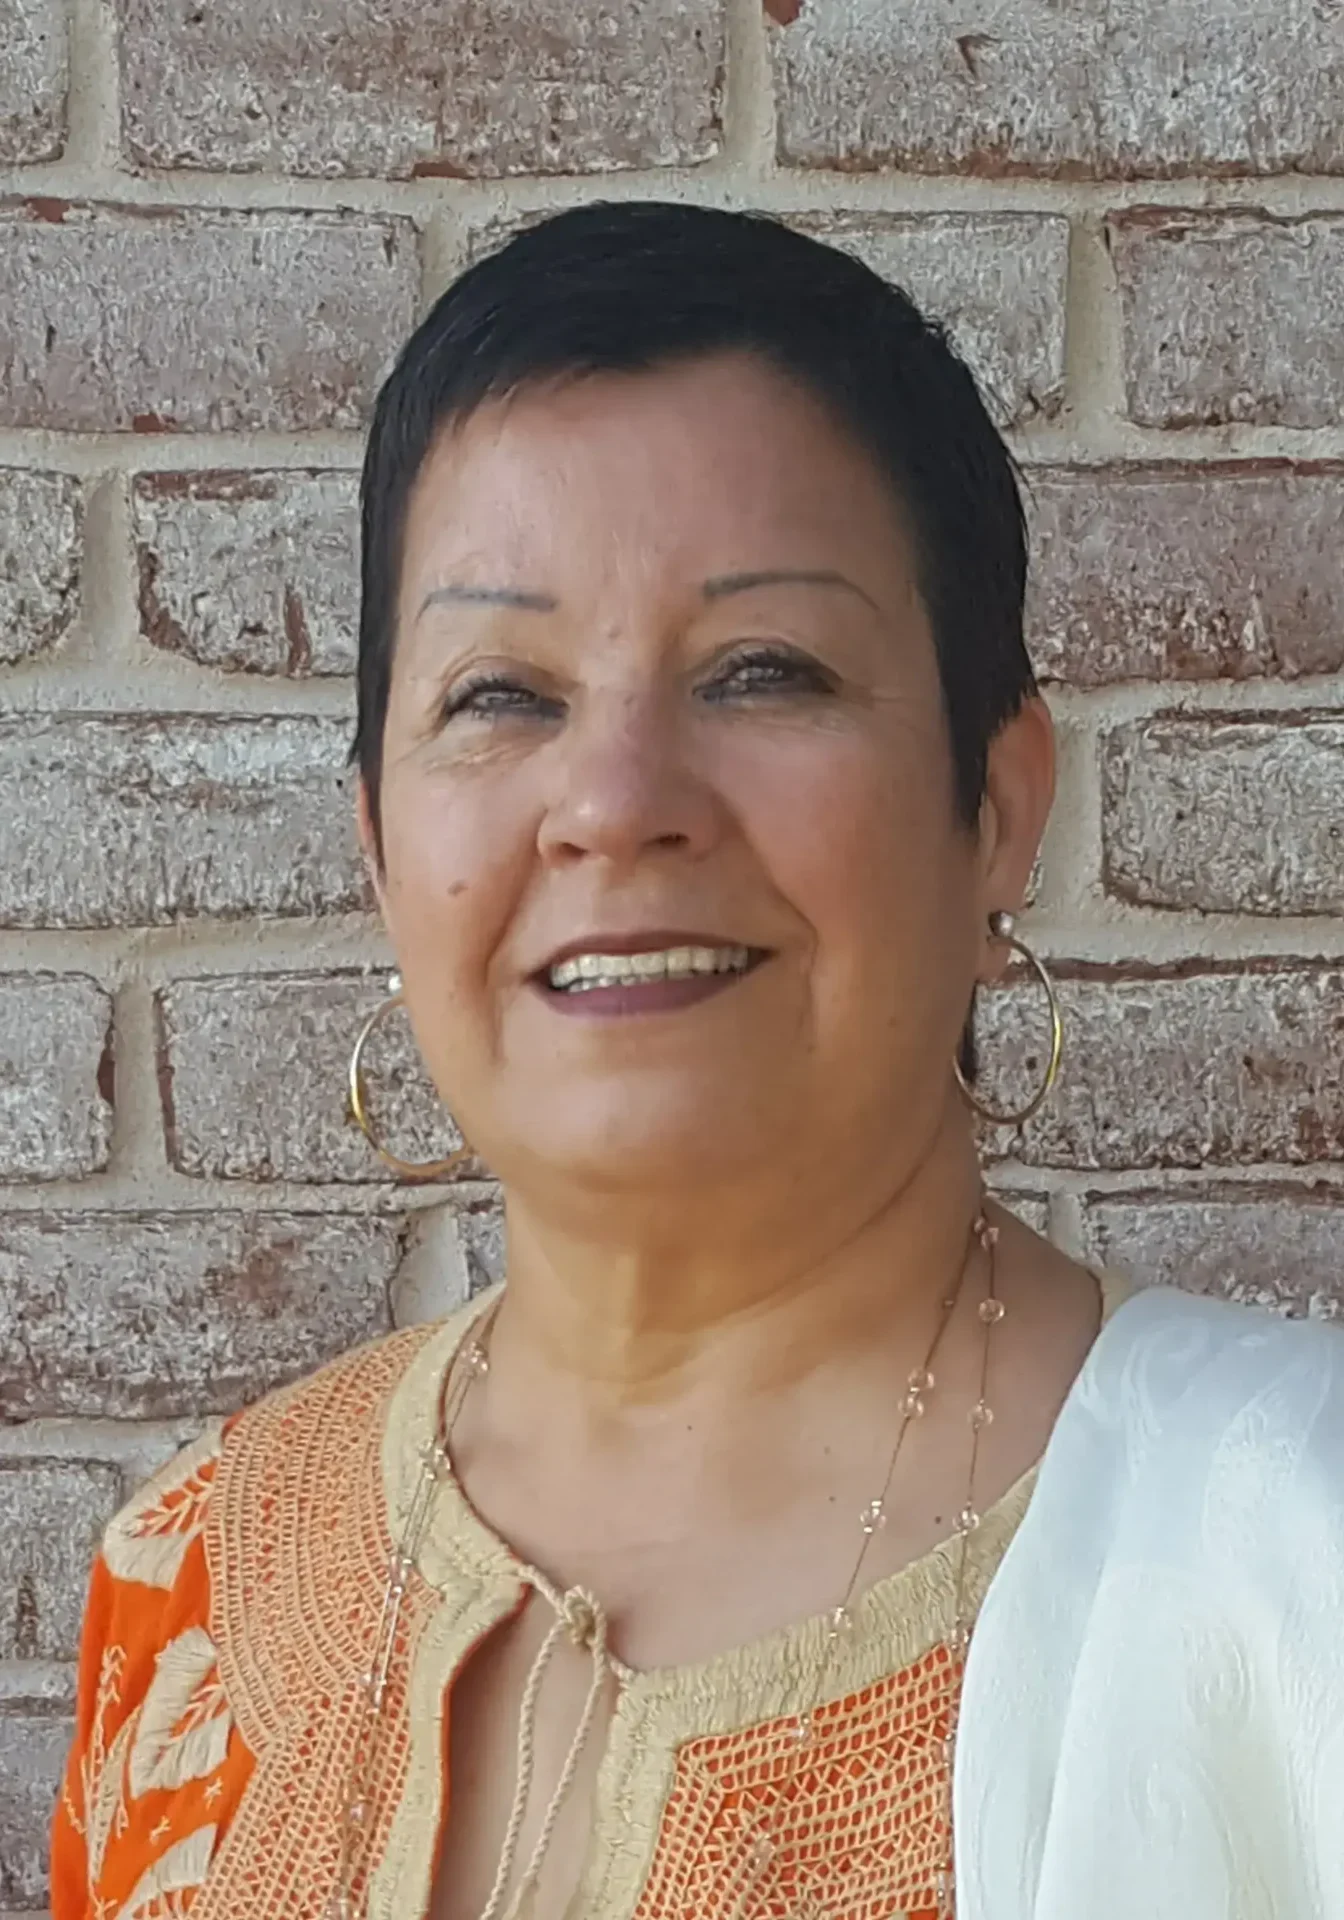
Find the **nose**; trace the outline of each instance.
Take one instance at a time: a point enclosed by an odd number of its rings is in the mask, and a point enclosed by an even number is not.
[[[593,858],[627,870],[652,852],[677,852],[699,859],[713,846],[721,829],[720,806],[704,773],[693,764],[685,731],[666,700],[654,691],[611,690],[589,695],[571,716],[555,749],[553,781],[538,837],[539,852],[549,864],[568,864]]]

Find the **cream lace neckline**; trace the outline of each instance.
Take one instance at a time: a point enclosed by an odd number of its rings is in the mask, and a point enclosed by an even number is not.
[[[531,1590],[544,1599],[562,1624],[567,1612],[584,1614],[596,1604],[592,1595],[560,1593],[546,1575],[517,1555],[477,1512],[454,1477],[445,1482],[420,1552],[420,1570],[429,1585],[444,1594],[464,1582],[503,1603]],[[724,1699],[755,1690],[763,1671],[774,1671],[785,1691],[801,1692],[809,1675],[817,1673],[830,1630],[828,1615],[821,1613],[782,1626],[758,1638],[682,1666],[642,1669],[627,1667],[606,1650],[603,1658],[627,1692],[650,1698]],[[860,1645],[881,1644],[884,1673],[908,1666],[934,1646],[952,1618],[959,1541],[951,1533],[917,1558],[875,1581],[855,1599],[851,1640]],[[425,1449],[432,1443],[444,1379],[460,1349],[500,1295],[497,1286],[453,1314],[429,1339],[397,1390],[386,1429],[383,1464],[389,1524],[394,1537],[405,1524]],[[1039,1469],[1035,1462],[984,1513],[968,1554],[968,1598],[974,1615],[1030,1501]],[[1103,1327],[1130,1293],[1129,1285],[1116,1276],[1093,1269],[1101,1296]],[[843,1660],[833,1665],[832,1676],[843,1692],[857,1679]],[[605,1647],[606,1620],[598,1618]]]

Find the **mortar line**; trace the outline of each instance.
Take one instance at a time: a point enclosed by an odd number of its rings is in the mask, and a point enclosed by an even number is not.
[[[138,667],[136,592],[132,584],[133,546],[128,486],[125,475],[114,470],[92,475],[86,486],[85,526],[80,575],[80,612],[74,627],[53,655],[37,655],[23,664],[40,678],[49,660],[59,659],[62,679],[113,673],[121,682]],[[21,693],[27,678],[26,672],[14,684]]]
[[[448,199],[466,221],[515,209],[526,211],[589,199],[705,199],[750,186],[772,210],[1094,214],[1155,205],[1208,215],[1249,210],[1287,218],[1344,213],[1344,176],[1291,173],[1214,178],[1193,173],[1161,179],[1067,178],[874,169],[870,172],[780,165],[764,158],[753,136],[740,147],[728,138],[717,156],[691,164],[560,175],[538,174],[502,177],[391,179],[177,168],[132,171],[118,166],[119,134],[111,117],[111,149],[90,159],[78,151],[53,161],[0,169],[0,199],[55,198],[103,205],[384,216],[422,222]],[[95,122],[105,143],[112,110],[104,93],[96,105]],[[77,11],[96,22],[102,16],[97,0],[72,0]],[[765,113],[754,84],[748,124],[759,128]],[[111,33],[95,30],[92,59],[102,59]],[[751,54],[753,71],[761,71],[760,54]],[[745,29],[741,37],[750,54],[752,38]]]
[[[776,171],[775,152],[776,125],[773,80],[766,20],[761,0],[728,0],[726,23],[726,58],[723,163],[736,174],[739,186],[766,189]]]
[[[337,471],[357,475],[363,457],[364,433],[337,432],[290,435],[264,430],[243,430],[235,435],[83,433],[45,429],[0,428],[0,468],[33,468],[99,478],[112,474]],[[1170,429],[1143,426],[1095,406],[1081,417],[1040,418],[1008,427],[1007,436],[1018,459],[1029,468],[1062,466],[1098,469],[1132,465],[1172,469],[1261,462],[1344,465],[1344,425],[1309,428],[1239,425]],[[431,288],[440,285],[445,257],[439,253],[438,279],[430,279]]]
[[[178,929],[0,931],[0,976],[52,974],[90,975],[112,990],[133,977],[155,992],[178,981],[348,975],[374,977],[390,965],[384,936],[372,918],[365,922],[325,925],[304,920],[259,930],[253,925],[209,923]],[[1256,958],[1334,965],[1344,954],[1344,916],[1331,914],[1261,915],[1142,907],[1099,895],[1087,897],[1092,911],[1080,912],[1063,890],[1047,885],[1030,914],[1033,939],[1050,945],[1056,956],[1124,965],[1150,958],[1157,964],[1225,959],[1231,966]],[[314,937],[325,943],[314,962]]]
[[[125,178],[118,170],[120,143],[119,79],[115,23],[107,0],[67,0],[70,66],[68,135],[63,159],[38,169],[16,170],[20,179],[30,172],[70,172],[120,186]]]
[[[1103,849],[1096,711],[1085,712],[1057,719],[1058,787],[1040,852],[1042,887],[1030,910],[1032,925],[1056,914],[1067,923],[1089,920],[1099,905]]]
[[[444,1210],[471,1213],[492,1207],[498,1200],[497,1188],[485,1181],[403,1187],[376,1179],[361,1183],[199,1178],[178,1172],[162,1157],[149,1175],[130,1168],[75,1180],[0,1184],[0,1215],[167,1216],[186,1219],[235,1214],[316,1218],[384,1219],[390,1222],[410,1222],[420,1213]]]
[[[293,677],[284,674],[226,673],[178,655],[160,653],[136,631],[134,619],[121,615],[118,628],[125,633],[124,665],[105,659],[79,631],[56,648],[8,666],[0,673],[0,711],[79,717],[149,714],[204,719],[304,718],[353,723],[354,684],[352,675]],[[1315,713],[1326,719],[1344,709],[1344,670],[1286,676],[1136,679],[1089,686],[1047,677],[1042,681],[1052,708],[1061,722],[1107,728],[1173,711],[1192,720]],[[342,766],[333,761],[333,775],[341,775]]]
[[[1066,415],[1071,433],[1104,443],[1125,420],[1122,332],[1118,290],[1100,222],[1091,216],[1075,220],[1071,228],[1066,303],[1065,366]]]

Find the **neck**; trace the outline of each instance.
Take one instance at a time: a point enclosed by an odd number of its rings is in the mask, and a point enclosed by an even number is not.
[[[779,1388],[881,1342],[890,1350],[922,1349],[942,1300],[960,1277],[983,1191],[970,1135],[959,1112],[952,1114],[919,1162],[898,1172],[873,1173],[866,1188],[781,1191],[753,1208],[745,1224],[702,1193],[687,1193],[671,1231],[663,1208],[657,1231],[607,1236],[547,1217],[515,1194],[509,1200],[509,1288],[491,1343],[512,1374],[540,1391],[568,1387],[599,1417],[713,1395],[717,1383],[739,1396]]]

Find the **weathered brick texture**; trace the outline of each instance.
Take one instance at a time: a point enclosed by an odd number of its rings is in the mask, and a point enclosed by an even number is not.
[[[0,1715],[0,1910],[34,1912],[42,1906],[47,1894],[46,1838],[72,1732],[72,1724],[66,1719],[33,1714]]]
[[[1155,1189],[1091,1198],[1085,1211],[1093,1256],[1139,1285],[1175,1286],[1293,1315],[1336,1320],[1344,1318],[1344,1277],[1339,1250],[1344,1229],[1344,1188],[1262,1190],[1253,1188],[1184,1196]]]
[[[1063,1073],[1052,1099],[1024,1128],[991,1135],[991,1145],[1037,1166],[1092,1170],[1293,1165],[1344,1160],[1344,1079],[1338,1067],[1344,1043],[1344,968],[1267,962],[1257,967],[1205,965],[1124,973],[1096,968],[1059,968],[1059,990],[1069,1044]],[[1019,1103],[1024,1089],[1039,1083],[1042,1024],[1039,989],[1024,983],[984,996],[979,1023],[984,1064],[983,1097],[997,1108]]]
[[[781,158],[810,166],[1076,177],[1305,172],[1344,173],[1344,48],[1333,8],[1304,0],[1267,7],[1171,0],[1136,9],[1131,0],[1099,0],[1086,7],[1041,5],[1039,0],[1006,0],[989,10],[953,10],[941,0],[905,0],[899,8],[874,0],[783,0],[769,10],[792,22],[774,35]]]
[[[66,93],[69,76],[67,13],[62,0],[8,0],[0,33],[0,164],[11,165],[56,159],[64,146],[66,127]]]
[[[225,671],[300,676],[352,673],[357,639],[359,535],[358,475],[346,472],[242,472],[222,474],[157,474],[138,477],[133,496],[142,634],[152,645]]]
[[[0,975],[0,1181],[77,1179],[106,1167],[111,1147],[113,1082],[112,1002],[108,993],[93,980],[80,975]]]
[[[1086,687],[1133,680],[1209,680],[1338,672],[1344,665],[1344,572],[1336,558],[1344,546],[1344,469],[1276,462],[1172,467],[1035,468],[1026,474],[1034,561],[1028,601],[1028,630],[1033,659],[1044,677]]]
[[[0,926],[64,928],[169,924],[192,916],[291,916],[355,910],[366,898],[348,804],[340,788],[348,733],[343,723],[312,716],[39,716],[0,720],[0,803],[12,837],[9,855],[0,865]]]
[[[285,172],[309,175],[438,173],[461,176],[597,172],[690,164],[710,156],[718,146],[724,52],[723,0],[631,0],[619,9],[590,0],[441,0],[408,8],[387,0],[307,0],[279,9],[226,0],[208,8],[161,8],[152,0],[119,0],[124,139],[130,156],[140,165]]]
[[[299,976],[246,976],[177,982],[159,998],[161,1033],[160,1079],[165,1091],[167,1146],[172,1164],[189,1174],[260,1181],[383,1181],[389,1176],[361,1133],[347,1118],[347,1064],[358,1029],[386,996],[385,976],[307,974]],[[379,1126],[390,1149],[412,1162],[445,1155],[460,1143],[415,1053],[406,1016],[397,1011],[368,1045],[367,1072]]]
[[[1108,229],[1122,305],[1124,368],[1129,411],[1138,423],[1164,428],[1235,423],[1302,428],[1337,426],[1344,422],[1344,334],[1336,322],[1344,302],[1344,217],[1334,214],[1274,218],[1258,212],[1201,213],[1156,209],[1115,216]]]
[[[16,469],[0,471],[0,666],[43,653],[64,635],[78,614],[83,507],[80,484],[72,476]]]
[[[414,316],[419,274],[415,232],[406,220],[348,214],[83,207],[45,200],[4,204],[0,219],[0,426],[52,428],[87,432],[350,428],[360,425],[382,371]]]
[[[120,1475],[109,1466],[72,1462],[0,1462],[0,1540],[5,1544],[0,1560],[0,1660],[69,1661],[75,1659],[89,1564],[102,1529],[121,1503],[123,1492]]]
[[[53,1416],[153,1419],[231,1410],[388,1327],[388,1288],[400,1258],[402,1228],[396,1219],[329,1212],[45,1213],[0,1212],[0,1420]]]
[[[387,1326],[438,1314],[505,1271],[501,1205],[482,1167],[450,1196],[398,1196],[345,1112],[348,1048],[387,977],[352,825],[348,767],[357,617],[358,441],[379,381],[429,296],[517,226],[586,198],[665,195],[761,209],[857,253],[944,322],[1028,470],[1034,557],[1028,637],[1065,727],[1063,799],[1031,888],[1038,941],[1058,958],[1068,1044],[1060,1089],[1027,1128],[985,1133],[987,1164],[1023,1217],[1136,1278],[1344,1320],[1338,1246],[1344,1215],[1344,328],[1344,0],[1003,0],[961,13],[942,0],[171,0],[10,0],[0,27],[0,1075],[0,1917],[41,1906],[49,1804],[66,1741],[78,1599],[90,1540],[132,1458],[139,1473],[207,1413],[228,1411]],[[370,1052],[375,1109],[388,1141],[410,1159],[448,1152],[458,1138],[398,1016]],[[983,1095],[1012,1103],[1038,1078],[1045,1034],[1041,996],[1026,980],[982,997]]]
[[[1199,719],[1161,716],[1115,729],[1104,743],[1104,870],[1108,892],[1147,906],[1261,914],[1344,914],[1344,721],[1336,715],[1277,715]]]
[[[922,308],[943,322],[1005,425],[1056,412],[1063,400],[1066,289],[1069,243],[1068,220],[1048,215],[927,215],[920,218],[842,214],[795,221],[803,230],[852,252],[883,276],[903,287]]]

